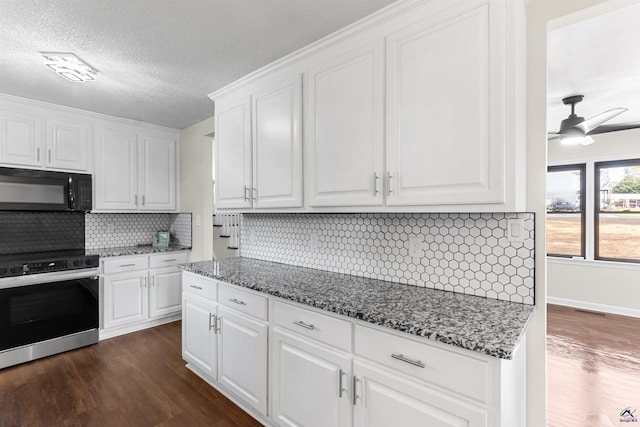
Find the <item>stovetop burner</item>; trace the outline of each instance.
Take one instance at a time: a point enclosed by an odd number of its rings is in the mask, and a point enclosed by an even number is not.
[[[69,249],[67,250],[61,250],[41,252],[35,252],[0,255],[0,278],[59,271],[83,269],[84,268],[95,268],[99,266],[99,255],[86,254],[85,249]]]

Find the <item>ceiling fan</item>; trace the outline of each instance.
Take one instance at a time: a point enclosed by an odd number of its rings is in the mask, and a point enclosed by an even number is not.
[[[548,140],[557,139],[559,138],[561,143],[568,145],[575,144],[589,145],[595,142],[591,137],[591,135],[631,129],[640,128],[640,122],[613,124],[603,124],[627,110],[627,108],[613,108],[588,119],[575,115],[575,105],[583,100],[584,95],[574,95],[561,99],[565,105],[571,105],[571,113],[566,119],[562,120],[559,131],[548,133]]]

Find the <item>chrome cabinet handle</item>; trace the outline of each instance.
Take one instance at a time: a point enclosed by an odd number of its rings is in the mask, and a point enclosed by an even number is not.
[[[214,327],[215,328],[214,324],[215,324],[217,316],[215,314],[211,313],[209,315],[209,328],[210,332]],[[214,320],[213,324],[212,325],[212,320]],[[214,329],[214,333],[216,333],[215,330],[216,329]]]
[[[40,147],[37,147],[36,150],[36,161],[39,162],[40,160]]]
[[[374,196],[378,194],[379,193],[378,186],[379,177],[377,173],[378,172],[374,172],[373,177],[373,187],[374,191],[373,192]]]
[[[245,185],[244,188],[244,201],[248,201],[249,199],[249,194],[248,196],[249,188],[249,187]]]
[[[199,286],[193,285],[188,285],[192,288],[200,290],[203,290],[203,288]]]
[[[391,195],[393,193],[392,188],[391,181],[393,178],[393,177],[389,171],[387,174],[387,195]]]
[[[339,398],[342,398],[343,395],[344,394],[342,393],[347,391],[343,386],[343,376],[346,376],[346,372],[344,372],[341,368],[339,371]]]
[[[306,329],[311,330],[315,329],[314,325],[305,323],[302,321],[294,321],[293,324],[302,327]]]
[[[143,287],[146,288],[147,286],[147,278],[145,275],[143,278]]]
[[[357,382],[359,381],[355,375],[353,376],[352,387],[353,391],[352,392],[353,402],[352,402],[354,406],[357,404],[357,399],[358,397],[356,389]]]
[[[215,319],[214,328],[215,326],[215,332],[216,334],[220,334],[221,330],[221,326],[222,318],[221,316],[216,316]]]
[[[257,201],[257,188],[253,187],[251,190],[252,194],[252,200]]]
[[[134,202],[137,207],[138,205],[138,196],[136,193],[134,196]]]
[[[419,360],[414,360],[407,358],[402,354],[391,354],[392,359],[393,358],[401,361],[421,368],[425,368],[425,364]]]
[[[142,195],[142,206],[145,206],[146,205],[145,200],[145,195]]]
[[[150,279],[150,285],[151,287],[155,286],[155,276],[151,276]]]
[[[246,305],[246,303],[244,301],[236,299],[237,298],[231,298],[233,299],[229,299],[229,301],[239,305]]]
[[[50,165],[51,161],[51,149],[48,149],[48,162]]]

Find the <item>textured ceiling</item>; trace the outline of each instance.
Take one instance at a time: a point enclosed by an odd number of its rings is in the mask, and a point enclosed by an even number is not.
[[[578,94],[586,95],[584,100],[576,106],[576,113],[580,116],[588,118],[613,107],[624,107],[630,110],[610,120],[607,124],[632,122],[640,121],[640,4],[627,7],[593,17],[549,32],[548,41],[548,131],[557,131],[561,120],[569,116],[570,108],[562,104],[561,99],[569,95]]]
[[[181,129],[213,115],[213,105],[207,95],[252,71],[329,34],[393,2],[393,0],[101,0],[0,0],[0,92],[77,108]],[[98,81],[89,83],[70,83],[43,67],[40,52],[73,52],[99,71]]]

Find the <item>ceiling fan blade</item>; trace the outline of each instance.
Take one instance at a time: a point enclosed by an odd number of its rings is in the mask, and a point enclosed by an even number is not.
[[[626,108],[613,108],[583,121],[575,126],[580,129],[586,134],[587,134],[594,130],[601,125],[607,121],[626,111]]]
[[[595,140],[589,136],[587,134],[583,140],[583,141],[579,143],[583,146],[588,146],[596,142],[595,141]]]
[[[588,133],[588,135],[593,135],[605,133],[618,131],[632,129],[640,128],[640,122],[630,122],[628,123],[612,124],[606,125],[602,125],[593,130]]]
[[[552,140],[560,138],[564,135],[563,134],[557,133],[549,133],[547,134],[548,140]]]

